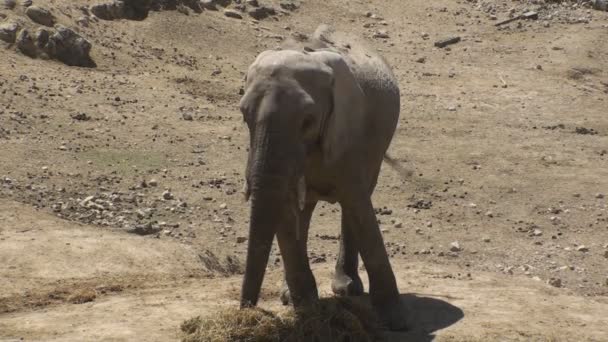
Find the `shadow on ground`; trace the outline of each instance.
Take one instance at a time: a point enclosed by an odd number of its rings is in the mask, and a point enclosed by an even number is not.
[[[439,330],[450,326],[456,323],[464,317],[464,312],[459,308],[441,299],[430,297],[426,297],[415,294],[401,294],[401,300],[408,309],[408,317],[404,318],[407,322],[408,327],[408,331],[402,332],[386,332],[386,342],[421,342],[432,341],[435,337],[434,333]]]

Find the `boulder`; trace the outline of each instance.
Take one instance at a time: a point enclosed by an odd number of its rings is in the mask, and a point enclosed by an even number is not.
[[[10,44],[14,43],[16,38],[17,31],[19,30],[19,26],[18,24],[13,22],[8,22],[10,23],[6,23],[0,24],[0,40],[1,40]]]
[[[22,52],[23,54],[32,58],[36,58],[38,54],[38,50],[35,43],[34,38],[32,37],[27,29],[22,29],[16,39],[16,43],[18,50]]]
[[[65,64],[70,66],[95,67],[96,65],[90,56],[91,44],[85,39],[69,28],[57,24],[57,31],[49,37],[45,50],[49,56],[49,57],[58,59]]]
[[[51,12],[45,9],[38,6],[33,6],[28,7],[25,12],[28,17],[33,21],[41,25],[53,27],[55,23],[55,19]]]

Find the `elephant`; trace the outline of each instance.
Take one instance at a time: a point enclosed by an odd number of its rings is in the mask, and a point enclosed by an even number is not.
[[[295,307],[314,304],[319,298],[315,280],[307,257],[307,237],[312,214],[318,202],[340,203],[341,211],[340,249],[331,288],[335,294],[345,296],[362,295],[364,290],[358,271],[358,260],[361,255],[369,277],[369,291],[372,305],[385,325],[392,330],[404,330],[406,310],[401,301],[396,281],[376,218],[371,196],[375,189],[382,162],[396,129],[400,110],[400,92],[396,78],[385,60],[356,37],[339,32],[327,25],[319,25],[308,47],[268,50],[260,53],[248,69],[245,78],[245,91],[240,102],[240,109],[249,131],[249,147],[245,176],[245,196],[250,203],[249,237],[241,297],[241,308],[256,306],[258,300],[273,240],[276,235],[283,262],[286,287],[283,300],[289,298]]]

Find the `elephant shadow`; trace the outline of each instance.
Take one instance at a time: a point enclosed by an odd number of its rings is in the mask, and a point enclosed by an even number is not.
[[[436,331],[450,326],[461,320],[464,316],[464,312],[459,308],[443,300],[436,298],[437,296],[431,297],[423,296],[419,294],[401,294],[401,300],[408,310],[408,317],[404,317],[407,323],[408,330],[404,332],[386,332],[385,342],[426,342],[434,340]]]
[[[400,299],[407,309],[408,312],[407,317],[402,317],[407,323],[408,330],[401,332],[385,331],[381,341],[386,342],[429,342],[435,339],[434,333],[439,330],[446,328],[460,321],[464,316],[464,312],[459,308],[443,300],[437,298],[437,296],[430,297],[419,294],[401,294]],[[360,298],[366,305],[372,305],[367,294]]]

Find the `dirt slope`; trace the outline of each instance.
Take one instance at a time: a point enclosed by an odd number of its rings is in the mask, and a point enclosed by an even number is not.
[[[423,322],[413,334],[421,340],[432,339],[420,329],[438,330],[438,340],[605,340],[608,285],[608,14],[568,1],[407,1],[302,0],[296,10],[282,10],[275,1],[259,1],[276,9],[276,15],[256,21],[243,11],[241,20],[224,16],[223,8],[198,14],[186,9],[151,12],[145,20],[97,20],[79,9],[98,2],[56,0],[33,2],[50,10],[58,24],[70,27],[91,42],[96,68],[79,68],[18,53],[15,46],[3,43],[0,53],[0,338],[87,340],[160,340],[175,339],[179,321],[217,306],[235,304],[240,276],[223,277],[237,271],[245,252],[249,208],[240,195],[248,138],[237,106],[244,72],[258,52],[276,46],[291,36],[301,40],[323,21],[367,38],[392,64],[402,87],[402,116],[389,153],[414,175],[408,176],[385,165],[374,198],[381,226],[402,291],[440,300],[426,308],[427,301],[418,301],[416,313]],[[310,256],[321,288],[326,292],[337,249],[339,206],[323,205],[316,211],[310,238]],[[280,254],[274,249],[265,304],[275,308],[280,274]],[[17,21],[33,31],[37,26],[26,17],[20,1],[15,9],[0,8],[0,24]],[[538,20],[518,21],[497,29],[496,22],[527,10],[539,11]],[[434,41],[453,36],[461,37],[461,42],[442,49],[433,46]]]

